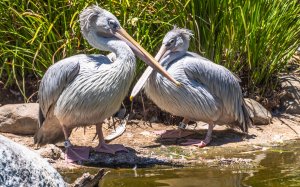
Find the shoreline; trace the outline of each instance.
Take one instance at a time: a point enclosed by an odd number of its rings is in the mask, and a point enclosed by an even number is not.
[[[255,126],[249,129],[248,135],[244,135],[240,131],[228,128],[224,126],[216,126],[213,132],[213,138],[211,144],[203,148],[199,148],[194,146],[182,146],[178,143],[184,142],[186,138],[165,140],[156,135],[156,131],[176,129],[176,126],[166,125],[159,123],[154,123],[150,124],[143,121],[137,121],[133,120],[128,122],[126,130],[124,134],[110,143],[115,143],[124,144],[129,151],[128,153],[123,152],[119,152],[114,155],[91,152],[89,162],[83,162],[83,165],[67,163],[64,159],[64,148],[62,142],[56,145],[50,144],[37,149],[33,142],[33,136],[23,136],[6,133],[0,133],[18,143],[22,144],[38,153],[44,158],[55,168],[59,170],[65,170],[80,168],[86,168],[86,166],[99,167],[120,168],[147,167],[166,166],[177,167],[212,166],[216,167],[226,165],[252,167],[255,163],[254,153],[266,151],[272,147],[282,145],[288,144],[300,138],[300,126],[298,124],[300,120],[300,115],[283,114],[280,118],[275,117],[270,125]],[[95,134],[95,125],[85,129],[79,128],[71,133],[71,142],[80,146],[84,145],[92,147],[98,145],[98,139],[92,140]],[[197,133],[188,137],[203,139],[207,129],[199,122],[195,130],[189,130]],[[104,124],[104,135],[111,134],[112,129],[108,129],[108,125]]]

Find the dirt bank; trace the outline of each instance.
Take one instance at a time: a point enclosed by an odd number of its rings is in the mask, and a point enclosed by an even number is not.
[[[251,164],[252,160],[248,159],[254,152],[267,150],[269,147],[289,142],[289,140],[299,139],[300,129],[299,120],[300,122],[300,116],[283,114],[279,117],[275,117],[270,125],[260,126],[255,126],[249,130],[249,134],[244,136],[239,130],[235,130],[222,126],[216,126],[213,133],[213,139],[210,145],[204,148],[200,148],[193,146],[181,146],[180,143],[186,141],[186,138],[194,138],[203,139],[206,132],[206,125],[199,123],[195,129],[193,125],[189,125],[189,129],[195,133],[188,137],[177,139],[163,139],[156,133],[162,130],[171,130],[176,129],[176,126],[166,125],[159,123],[149,123],[142,121],[128,121],[126,132],[120,137],[109,143],[120,143],[125,145],[128,149],[130,153],[120,152],[115,155],[96,153],[92,152],[90,155],[90,161],[82,163],[84,165],[91,165],[99,167],[127,167],[156,165],[189,166],[198,164],[205,165],[233,165],[231,164],[246,165]],[[3,135],[38,152],[50,162],[57,169],[75,168],[82,167],[82,165],[66,163],[64,160],[64,149],[62,144],[55,145],[50,145],[37,149],[33,143],[33,138],[30,136],[21,136],[4,133],[0,133]],[[93,138],[95,135],[95,127],[92,126],[85,129],[81,128],[74,130],[71,136],[71,142],[76,145],[89,146],[96,146],[98,140]],[[107,129],[108,125],[104,124],[104,132],[107,136],[113,129]],[[248,158],[244,159],[246,154]]]

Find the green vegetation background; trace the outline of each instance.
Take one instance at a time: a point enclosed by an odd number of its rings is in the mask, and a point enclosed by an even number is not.
[[[276,87],[276,77],[286,66],[288,60],[294,53],[300,42],[300,4],[298,0],[266,0],[262,1],[244,0],[158,0],[141,1],[137,0],[48,0],[1,0],[0,8],[0,79],[6,86],[17,85],[25,99],[28,97],[26,90],[26,78],[30,75],[40,79],[49,66],[59,60],[72,55],[82,53],[104,53],[92,48],[82,37],[78,22],[78,14],[86,7],[92,4],[97,4],[115,14],[127,31],[144,47],[154,56],[157,51],[164,35],[175,25],[193,30],[194,34],[191,45],[190,50],[199,53],[215,62],[223,65],[239,75],[243,81],[243,87],[250,93],[265,94],[267,90],[271,90]],[[138,62],[137,77],[143,72],[145,64]]]

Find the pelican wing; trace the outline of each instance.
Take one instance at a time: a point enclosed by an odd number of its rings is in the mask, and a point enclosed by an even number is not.
[[[40,84],[39,91],[39,101],[40,109],[44,117],[45,118],[51,106],[51,105],[55,103],[66,86],[75,78],[78,73],[80,69],[80,66],[78,60],[77,62],[73,60],[67,59],[60,61],[55,64],[51,66],[45,74]]]
[[[205,86],[211,93],[211,94],[216,96],[223,104],[223,114],[233,116],[239,123],[243,125],[242,128],[244,130],[246,129],[245,125],[248,119],[247,115],[245,115],[244,106],[244,102],[241,87],[240,89],[239,80],[236,76],[224,67],[214,63],[205,58],[198,55],[194,53],[189,53],[193,60],[189,60],[188,62],[184,63],[185,67],[184,67],[186,75],[191,79]]]

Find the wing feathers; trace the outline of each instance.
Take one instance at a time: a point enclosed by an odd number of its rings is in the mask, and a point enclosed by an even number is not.
[[[244,105],[242,91],[239,84],[239,79],[232,73],[224,67],[214,63],[198,55],[193,54],[191,55],[198,58],[192,58],[193,60],[189,59],[185,66],[185,72],[187,76],[202,84],[206,86],[211,93],[219,98],[223,103],[223,115],[228,115],[233,116],[235,120],[239,122],[240,126],[243,131],[246,131],[249,120],[249,116],[244,109]]]
[[[50,67],[45,74],[40,84],[39,93],[39,102],[42,113],[44,117],[45,118],[52,104],[55,103],[66,86],[75,78],[78,73],[80,69],[80,67],[79,62],[69,61],[66,59],[61,61],[60,61]]]

